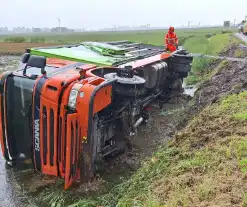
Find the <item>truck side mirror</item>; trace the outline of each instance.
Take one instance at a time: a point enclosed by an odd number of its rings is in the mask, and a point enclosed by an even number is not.
[[[21,62],[25,64],[26,63],[27,63],[30,57],[30,53],[25,53],[22,55]]]
[[[45,69],[46,63],[46,58],[42,56],[37,56],[33,55],[31,56],[30,56],[25,67],[23,71],[23,75],[27,75],[26,74],[27,67],[33,67],[40,68],[41,70],[41,72],[44,76],[46,73]]]
[[[28,61],[30,57],[30,53],[27,53],[23,54],[20,60],[19,68],[20,70],[24,69],[26,64]]]

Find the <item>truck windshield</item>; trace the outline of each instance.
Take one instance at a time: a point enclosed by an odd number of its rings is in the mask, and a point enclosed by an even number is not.
[[[9,76],[6,86],[6,97],[7,121],[8,135],[10,138],[11,146],[13,146],[12,152],[14,156],[20,156],[21,154],[27,158],[31,158],[32,140],[32,130],[30,126],[32,118],[32,94],[35,80],[30,79],[23,77],[13,76]]]

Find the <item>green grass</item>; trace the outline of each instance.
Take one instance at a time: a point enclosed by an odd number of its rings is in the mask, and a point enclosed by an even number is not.
[[[184,47],[193,53],[200,53],[212,55],[216,55],[220,52],[222,51],[222,50],[226,45],[229,40],[229,35],[230,37],[231,33],[226,33],[228,34],[217,34],[211,37],[212,38],[207,38],[203,36],[201,37],[196,37],[189,40],[185,42]]]
[[[22,43],[27,41],[25,37],[14,36],[10,37],[12,36],[6,38],[5,37],[4,42],[15,43]]]

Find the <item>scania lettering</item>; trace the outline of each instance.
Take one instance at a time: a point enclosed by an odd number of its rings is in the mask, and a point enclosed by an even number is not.
[[[34,121],[35,125],[35,149],[36,151],[40,151],[40,130],[39,119],[38,119]]]

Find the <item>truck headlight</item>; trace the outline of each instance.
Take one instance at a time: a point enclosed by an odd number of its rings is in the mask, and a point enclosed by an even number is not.
[[[73,109],[76,109],[76,103],[78,94],[83,85],[79,83],[77,83],[72,87],[72,91],[71,89],[68,102],[68,106]]]
[[[71,108],[75,109],[76,107],[76,103],[78,92],[77,90],[72,89],[69,96],[68,106]]]

